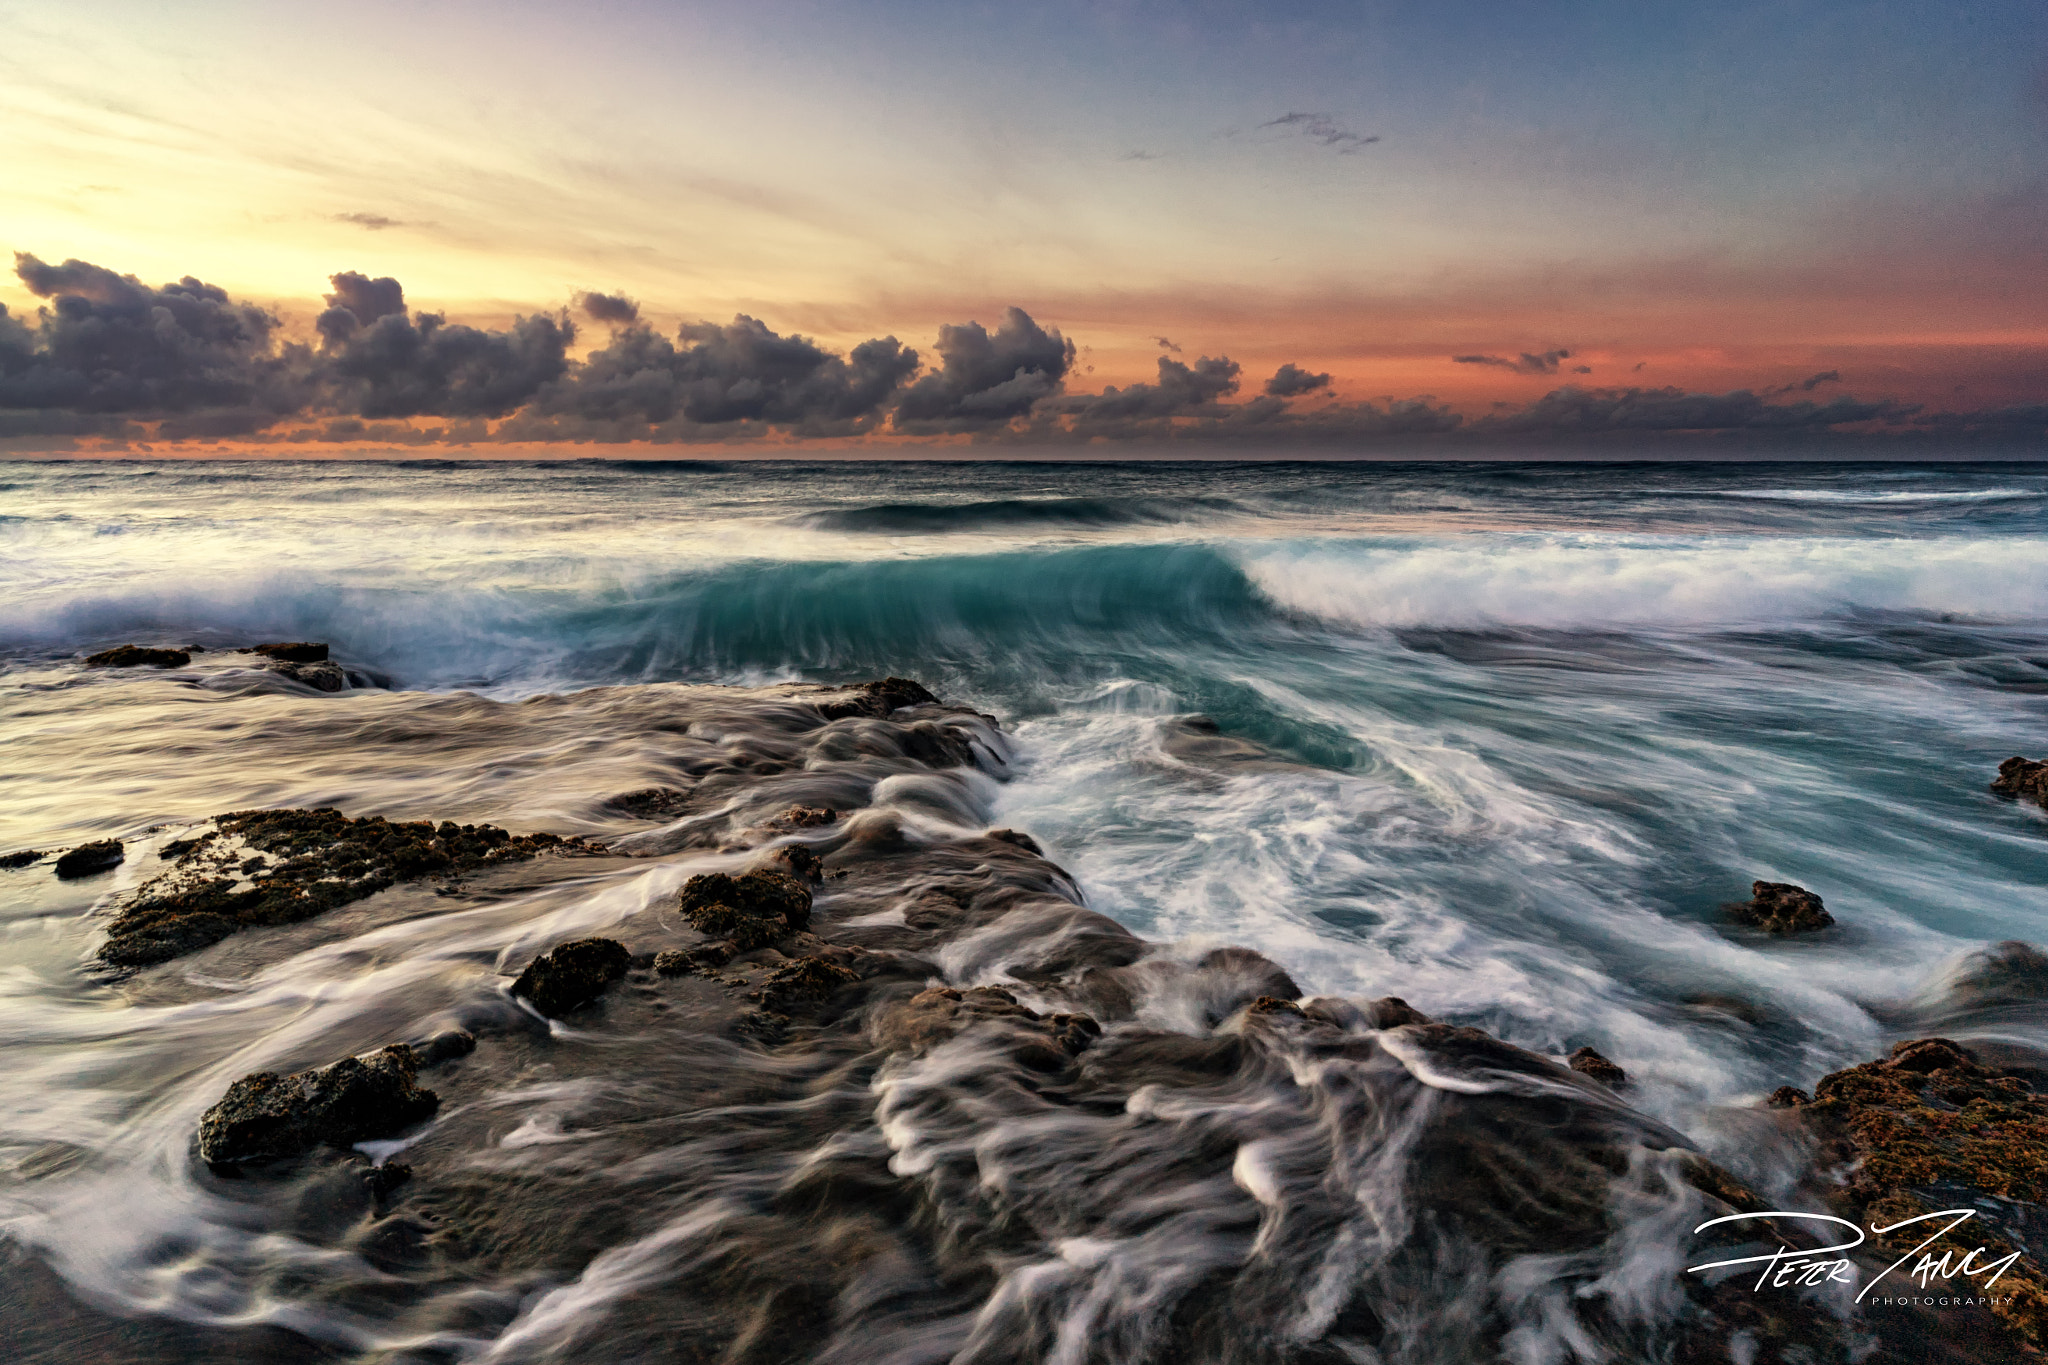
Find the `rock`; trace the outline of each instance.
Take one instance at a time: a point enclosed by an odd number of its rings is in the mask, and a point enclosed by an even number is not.
[[[1818,895],[1794,884],[1758,881],[1752,884],[1753,900],[1725,907],[1735,921],[1779,935],[1815,931],[1836,923]]]
[[[1952,1004],[1973,1008],[2034,1004],[2048,1000],[2048,954],[2032,944],[2010,939],[1972,953],[1962,961],[1945,992]]]
[[[1629,1084],[1625,1070],[1589,1046],[1577,1050],[1567,1058],[1568,1068],[1616,1090]]]
[[[306,642],[279,642],[246,647],[237,652],[257,654],[276,661],[302,664],[327,662],[329,655],[329,647],[326,643]]]
[[[416,1086],[417,1060],[411,1048],[399,1043],[363,1057],[348,1057],[328,1067],[284,1076],[262,1071],[241,1079],[203,1116],[199,1130],[199,1156],[211,1165],[228,1167],[294,1157],[321,1145],[347,1147],[362,1141],[391,1136],[431,1116],[438,1107],[438,1096]]]
[[[923,1052],[971,1028],[985,1028],[1006,1039],[1009,1056],[1035,1071],[1058,1070],[1093,1044],[1103,1030],[1093,1018],[1079,1014],[1042,1015],[1018,1003],[1010,992],[993,986],[963,990],[938,986],[879,1011],[872,1029],[883,1047]]]
[[[76,879],[103,872],[123,862],[125,858],[124,846],[119,840],[102,840],[85,844],[72,849],[60,856],[55,863],[55,874],[62,879]]]
[[[730,962],[739,950],[730,941],[717,941],[687,950],[666,949],[656,954],[653,964],[655,972],[664,976],[678,976],[719,968]]]
[[[580,840],[545,834],[514,836],[495,826],[392,822],[376,816],[350,820],[331,808],[236,811],[214,817],[209,831],[165,843],[159,852],[173,867],[144,886],[114,920],[98,957],[111,965],[134,966],[159,962],[212,944],[243,927],[295,923],[400,883],[527,859],[549,850],[595,851]]]
[[[1766,1100],[1767,1107],[1775,1109],[1794,1108],[1811,1103],[1811,1097],[1798,1088],[1790,1086],[1782,1086],[1772,1091]]]
[[[2000,764],[1997,778],[1991,783],[1990,791],[2009,798],[2030,800],[2039,805],[2048,806],[2048,761],[2035,761],[2015,756]]]
[[[287,661],[270,664],[268,671],[291,679],[324,692],[340,692],[346,690],[349,685],[346,673],[337,665],[329,662],[306,663]]]
[[[1030,835],[1013,829],[1001,828],[988,830],[985,837],[1011,844],[1035,855],[1043,856],[1043,849]]]
[[[372,1167],[364,1176],[364,1184],[373,1201],[381,1203],[411,1179],[413,1172],[409,1164],[393,1161]]]
[[[795,1005],[822,1003],[840,987],[858,980],[856,972],[817,956],[808,956],[796,959],[774,970],[759,988],[749,993],[749,999],[770,1009],[785,1012]]]
[[[596,937],[562,943],[531,962],[512,986],[512,993],[528,1000],[540,1013],[552,1018],[559,1017],[599,996],[610,985],[624,977],[630,964],[630,953],[615,940]]]
[[[938,698],[917,682],[896,676],[851,685],[842,691],[853,694],[817,703],[818,709],[828,721],[860,716],[884,718],[902,707],[938,703]]]
[[[0,870],[10,870],[32,865],[46,856],[46,852],[41,850],[21,850],[0,856]]]
[[[189,663],[190,655],[185,650],[141,647],[130,644],[111,649],[86,657],[85,664],[89,667],[127,667],[150,666],[170,668],[181,667]]]
[[[608,809],[640,818],[670,818],[683,812],[688,800],[688,793],[679,789],[667,787],[651,787],[624,793],[610,798],[604,804]]]
[[[478,1044],[475,1036],[465,1030],[453,1029],[434,1035],[423,1043],[413,1047],[418,1065],[422,1068],[429,1068],[472,1053]]]
[[[1821,1144],[1813,1167],[1839,1181],[1830,1201],[1863,1227],[1886,1226],[1948,1207],[1976,1207],[1981,1210],[2048,1203],[2048,1101],[2019,1077],[1982,1064],[1970,1049],[1943,1037],[1899,1042],[1886,1058],[1834,1072],[1816,1083],[1811,1101],[1795,1107]],[[2002,1275],[1989,1309],[2016,1341],[2048,1342],[2048,1286],[2039,1263],[2029,1254]],[[1994,1213],[1936,1239],[1925,1253],[1937,1259],[1947,1252],[1960,1262],[1972,1246],[1986,1246],[1977,1263],[2011,1253]],[[1874,1239],[1879,1264],[1906,1254],[1940,1225],[1927,1222]]]
[[[795,805],[767,821],[766,828],[784,831],[828,826],[838,821],[838,812],[832,808]]]
[[[1366,1002],[1362,1009],[1374,1028],[1384,1030],[1411,1024],[1427,1024],[1433,1022],[1430,1018],[1412,1007],[1403,998],[1390,996]]]
[[[691,877],[679,893],[678,908],[691,925],[710,937],[730,940],[740,952],[752,951],[809,925],[812,897],[808,886],[795,875],[761,868],[736,878],[719,872]]]
[[[772,861],[779,866],[774,870],[783,871],[813,885],[823,881],[823,860],[813,850],[795,845],[787,845],[776,850]]]

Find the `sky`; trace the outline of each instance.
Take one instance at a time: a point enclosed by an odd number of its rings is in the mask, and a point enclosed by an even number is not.
[[[0,440],[17,449],[565,442],[836,445],[1007,440],[1309,442],[1743,430],[2048,440],[2048,12],[2035,0],[1928,3],[1095,3],[371,3],[1,3],[0,246],[23,262],[0,286]],[[401,290],[403,310],[341,323],[345,272]]]

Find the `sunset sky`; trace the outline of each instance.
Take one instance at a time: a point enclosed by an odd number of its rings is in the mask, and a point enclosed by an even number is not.
[[[1749,391],[1762,403],[1889,402],[1892,423],[1928,427],[1928,414],[2020,409],[2019,433],[2047,431],[2048,312],[2048,11],[2035,0],[1928,3],[1622,4],[680,3],[96,3],[3,4],[0,247],[53,266],[75,258],[154,288],[191,275],[279,319],[265,346],[320,342],[314,326],[337,271],[400,281],[406,305],[487,331],[565,308],[576,327],[567,364],[610,342],[612,324],[577,306],[584,290],[630,297],[657,338],[743,314],[834,354],[893,335],[932,373],[940,327],[975,322],[994,332],[1013,306],[1076,349],[1004,431],[1050,420],[1059,399],[1137,383],[1171,387],[1156,363],[1228,357],[1242,368],[1238,389],[1146,406],[1147,419],[1186,426],[1253,399],[1283,363],[1331,380],[1272,397],[1295,417],[1427,395],[1468,424],[1574,390]],[[0,431],[36,448],[104,432],[128,441],[201,401],[67,397],[29,374],[25,349],[2,385]],[[525,402],[349,406],[330,379],[306,379],[292,400],[219,398],[278,418],[189,422],[174,432],[239,438],[356,419],[501,421]],[[964,399],[919,429],[886,399],[850,426],[783,424],[798,438],[911,439],[990,430]],[[7,277],[0,302],[30,329],[66,287]],[[598,410],[587,396],[549,399],[560,436]],[[696,417],[651,439],[720,440]],[[723,433],[747,440],[777,427],[772,415]]]

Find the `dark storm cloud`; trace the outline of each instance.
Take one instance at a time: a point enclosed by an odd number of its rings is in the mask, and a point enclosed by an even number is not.
[[[1311,373],[1290,362],[1282,365],[1268,381],[1263,391],[1268,395],[1284,399],[1301,396],[1317,390],[1328,389],[1333,377],[1328,373]]]
[[[1220,399],[1238,391],[1242,366],[1226,357],[1201,357],[1192,366],[1162,355],[1157,361],[1158,373],[1155,384],[1137,383],[1121,389],[1109,385],[1099,395],[1071,397],[1059,405],[1061,410],[1074,416],[1078,426],[1138,422],[1192,415],[1215,409]]]
[[[1817,430],[1872,422],[1896,423],[1918,411],[1918,406],[1889,401],[1863,402],[1845,396],[1821,405],[1810,400],[1776,405],[1752,391],[1739,390],[1723,394],[1694,393],[1677,388],[1566,388],[1552,391],[1524,407],[1490,415],[1473,424],[1473,430],[1515,434],[1567,434],[1623,431],[1642,432],[1710,431],[1717,432]]]
[[[846,434],[869,426],[919,362],[918,354],[892,337],[865,341],[842,357],[799,335],[780,335],[755,318],[740,315],[729,324],[687,324],[678,331],[679,345],[639,324],[617,331],[609,345],[588,355],[574,375],[550,387],[536,405],[536,415],[579,418],[592,422],[662,424],[677,418],[696,427],[762,422],[814,434]]]
[[[348,212],[334,215],[334,221],[359,226],[371,231],[379,231],[405,225],[403,221],[378,214],[361,212]]]
[[[340,345],[361,328],[372,324],[386,316],[403,316],[406,310],[402,286],[395,278],[383,277],[372,279],[354,271],[345,271],[329,277],[333,292],[323,297],[329,308],[316,319],[316,329],[328,346]]]
[[[1021,309],[1010,307],[993,335],[976,322],[942,326],[935,347],[942,361],[939,371],[928,373],[904,392],[895,409],[895,428],[911,433],[998,429],[1030,413],[1037,403],[1058,393],[1075,360],[1076,346],[1054,329],[1043,328]]]
[[[385,314],[322,353],[322,380],[334,408],[367,418],[401,418],[421,416],[502,417],[528,402],[542,387],[568,371],[567,349],[576,332],[566,317],[543,315],[518,318],[508,331],[495,331],[448,323],[442,315],[423,312],[412,317],[400,312]]]
[[[577,295],[576,304],[592,321],[613,325],[629,325],[639,321],[639,304],[623,294],[609,294],[593,291],[587,291]]]
[[[1329,113],[1291,112],[1265,123],[1259,127],[1289,129],[1326,147],[1334,148],[1341,154],[1353,154],[1381,140],[1378,135],[1363,135],[1337,124]]]
[[[272,347],[277,320],[263,309],[233,302],[225,291],[189,276],[160,288],[77,259],[53,266],[28,253],[16,254],[16,273],[30,292],[49,301],[33,330],[10,315],[0,330],[0,409],[61,409],[79,413],[184,413],[207,407],[248,407],[287,412],[300,401],[294,376],[302,356]]]
[[[1482,354],[1458,355],[1450,357],[1454,363],[1503,368],[1523,375],[1548,375],[1557,373],[1561,361],[1571,357],[1570,350],[1560,348],[1542,353],[1522,353],[1514,359]]]

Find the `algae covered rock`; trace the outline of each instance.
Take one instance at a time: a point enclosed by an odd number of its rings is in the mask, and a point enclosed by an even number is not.
[[[349,687],[347,675],[338,665],[326,661],[311,663],[285,661],[271,664],[268,671],[324,692],[342,692]]]
[[[107,871],[125,860],[124,844],[117,840],[99,840],[75,847],[58,858],[55,864],[55,874],[62,879],[76,879]]]
[[[326,643],[302,642],[277,642],[247,647],[239,652],[256,654],[280,662],[306,664],[327,662],[329,655],[329,647]]]
[[[110,925],[99,959],[116,966],[147,965],[208,946],[243,927],[297,923],[402,882],[459,873],[533,857],[549,850],[586,851],[583,842],[549,834],[513,835],[492,825],[389,821],[379,816],[351,819],[331,808],[240,811],[214,817],[210,830],[166,843],[159,852],[172,867],[143,886]]]
[[[240,1079],[202,1118],[199,1130],[199,1156],[211,1165],[231,1167],[297,1156],[322,1145],[345,1147],[371,1139],[389,1137],[431,1116],[440,1104],[437,1095],[416,1085],[417,1059],[411,1047],[397,1043],[367,1056],[346,1058],[330,1066],[283,1076],[263,1071]]]
[[[31,850],[14,851],[0,856],[0,870],[11,870],[32,865],[46,856],[46,850]]]
[[[849,694],[818,702],[818,708],[828,721],[858,716],[883,718],[904,707],[938,703],[938,698],[922,685],[912,680],[892,677],[850,685],[844,691]]]
[[[186,650],[143,647],[128,644],[86,657],[85,664],[89,667],[113,667],[118,668],[148,666],[172,668],[185,666],[190,660],[190,654]]]
[[[626,947],[613,940],[595,937],[563,943],[532,961],[512,986],[512,993],[526,999],[544,1015],[555,1019],[594,999],[613,983],[625,976],[632,958]]]
[[[678,894],[678,909],[693,927],[712,938],[730,940],[740,952],[752,951],[808,926],[812,903],[810,887],[800,877],[771,869],[761,869],[736,877],[718,872],[691,877]]]
[[[1795,884],[1758,881],[1752,883],[1751,901],[1731,904],[1727,907],[1729,914],[1738,922],[1779,935],[1815,931],[1836,923],[1817,894]]]
[[[2001,762],[1997,776],[1989,787],[1994,793],[2014,799],[2028,799],[2039,805],[2048,806],[2048,761],[2029,760],[2018,755]]]
[[[1580,1048],[1567,1058],[1567,1065],[1571,1070],[1616,1089],[1626,1086],[1628,1079],[1625,1070],[1589,1046]]]

